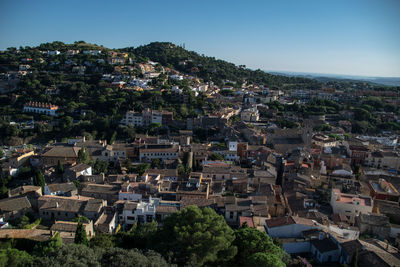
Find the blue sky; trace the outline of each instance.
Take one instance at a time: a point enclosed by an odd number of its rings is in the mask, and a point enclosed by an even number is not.
[[[79,40],[91,42],[113,48],[142,45],[154,41],[168,41],[178,44],[185,43],[187,49],[249,67],[254,69],[341,74],[375,76],[400,76],[400,0],[336,0],[226,1],[222,0],[182,1],[92,1],[88,0],[82,1],[0,0],[0,50],[12,46],[32,46],[57,40],[69,43]]]

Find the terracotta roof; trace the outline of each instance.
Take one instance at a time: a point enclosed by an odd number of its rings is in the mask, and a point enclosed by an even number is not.
[[[248,227],[255,228],[253,220],[253,218],[251,217],[240,216],[239,218],[240,226],[244,226],[242,225],[246,222],[247,223]]]
[[[70,182],[72,183],[61,183],[49,184],[47,185],[50,191],[53,192],[60,192],[58,191],[68,192],[72,191],[77,190],[77,189],[74,183]]]
[[[71,232],[75,233],[75,232],[77,228],[78,223],[76,222],[58,221],[57,221],[51,226],[50,230],[54,231],[63,232]]]
[[[0,201],[0,213],[5,212],[16,211],[24,209],[28,209],[31,208],[31,205],[27,197],[25,196],[23,197],[8,198],[1,200]]]
[[[69,168],[69,170],[73,171],[74,172],[80,172],[87,169],[91,167],[90,165],[84,164],[81,163]]]
[[[213,199],[197,198],[182,198],[180,202],[180,208],[181,210],[188,206],[193,205],[195,205],[199,207],[209,207],[213,205],[215,203]]]
[[[57,147],[53,147],[49,150],[41,155],[43,157],[53,157],[72,158],[77,158],[78,154],[78,151],[81,149],[78,147],[73,147],[55,146]]]
[[[21,186],[10,190],[10,195],[12,196],[16,196],[24,194],[29,192],[36,191],[37,191],[42,188],[39,186]]]
[[[330,238],[326,238],[322,240],[317,239],[311,240],[311,245],[315,247],[319,252],[323,253],[339,249],[337,244],[335,244]]]
[[[156,207],[156,213],[166,213],[168,214],[173,213],[178,211],[177,207],[173,206],[170,206],[160,205]]]
[[[83,193],[85,192],[89,194],[92,193],[100,193],[105,194],[118,195],[119,189],[120,191],[120,186],[112,185],[91,184],[90,184],[85,184],[82,190],[82,194]]]
[[[286,217],[281,217],[273,218],[266,220],[266,224],[268,228],[280,227],[281,226],[296,224],[302,224],[312,226],[315,224],[312,221],[312,220],[295,216],[288,216]]]
[[[0,239],[6,238],[9,239],[27,239],[39,241],[45,241],[50,239],[51,235],[49,230],[29,229],[0,229]]]

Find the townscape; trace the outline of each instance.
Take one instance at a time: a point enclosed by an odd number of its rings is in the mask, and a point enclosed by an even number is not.
[[[269,266],[318,266],[324,264],[334,266],[400,266],[400,151],[398,147],[400,127],[400,88],[350,80],[321,80],[273,75],[188,51],[181,45],[158,42],[134,48],[112,49],[82,41],[69,44],[60,42],[44,43],[36,47],[10,48],[0,53],[0,125],[1,131],[0,238],[3,250],[0,261],[14,253],[21,265],[38,264],[49,266],[63,259],[80,259],[85,266],[95,258],[104,266],[126,265],[123,258],[135,257],[142,262],[132,266],[202,265]]]

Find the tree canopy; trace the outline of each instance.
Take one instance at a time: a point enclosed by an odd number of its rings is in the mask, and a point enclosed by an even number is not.
[[[223,217],[216,214],[214,210],[207,208],[201,209],[196,206],[189,206],[183,210],[173,214],[166,219],[159,235],[160,239],[159,245],[164,252],[171,250],[173,261],[181,265],[189,263],[195,266],[201,266],[205,264],[209,264],[229,261],[236,253],[236,247],[231,245],[235,237],[234,232],[226,223]]]

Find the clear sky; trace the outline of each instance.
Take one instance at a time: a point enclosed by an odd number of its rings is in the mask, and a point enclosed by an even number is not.
[[[43,0],[0,0],[0,50],[8,47],[33,46],[44,42],[59,41],[71,43],[79,39],[112,48],[143,45],[153,41],[168,41],[178,44],[185,43],[187,49],[249,67],[267,70],[307,72],[375,76],[400,76],[400,0],[290,0],[262,1],[188,0],[184,1],[164,0],[137,1]]]

